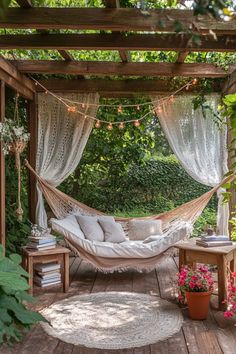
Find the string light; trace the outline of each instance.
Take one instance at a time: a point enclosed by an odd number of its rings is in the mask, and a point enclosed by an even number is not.
[[[95,124],[96,129],[97,128],[100,128],[101,127],[101,123],[98,119]]]
[[[63,97],[58,96],[54,93],[50,91],[45,87],[38,81],[32,77],[31,77],[34,82],[36,86],[40,86],[44,90],[45,94],[49,94],[62,103],[67,108],[68,112],[77,113],[83,115],[85,119],[87,118],[95,121],[95,127],[98,128],[103,124],[106,124],[108,130],[112,130],[114,124],[117,124],[119,129],[124,129],[125,124],[131,123],[135,125],[133,126],[139,127],[141,123],[145,118],[151,114],[155,115],[162,112],[164,104],[168,102],[174,102],[176,94],[184,90],[188,90],[191,86],[196,84],[198,81],[197,79],[193,79],[187,83],[177,90],[173,92],[167,96],[164,96],[155,100],[152,100],[152,102],[146,102],[138,104],[128,104],[120,105],[109,104],[86,103],[75,101],[70,100]],[[85,108],[94,107],[108,107],[113,109],[117,107],[117,112],[122,114],[124,107],[134,107],[137,111],[141,111],[141,107],[145,106],[148,108],[148,112],[144,113],[138,120],[131,119],[126,121],[122,121],[110,122],[106,120],[99,120],[95,117],[80,111],[79,107]],[[152,108],[150,108],[150,104],[152,104]]]
[[[174,102],[175,100],[174,95],[171,95],[169,99],[170,102]]]
[[[140,121],[139,120],[135,120],[133,123],[135,127],[139,127],[140,125]]]
[[[122,106],[119,106],[117,110],[118,113],[122,113],[123,109],[122,111]]]
[[[73,107],[68,107],[67,109],[69,113],[75,113],[76,111],[76,107],[72,106]]]
[[[188,91],[190,87],[190,84],[187,84],[186,87],[187,92]]]
[[[162,112],[162,110],[161,106],[158,106],[157,108],[157,112],[160,113]]]

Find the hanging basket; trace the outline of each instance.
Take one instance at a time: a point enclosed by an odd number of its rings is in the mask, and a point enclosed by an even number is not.
[[[9,150],[10,152],[15,154],[16,153],[20,154],[23,153],[24,150],[26,146],[26,142],[22,140],[16,140],[12,142],[9,145]]]

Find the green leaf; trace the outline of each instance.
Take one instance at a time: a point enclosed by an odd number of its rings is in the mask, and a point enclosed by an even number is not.
[[[4,286],[15,290],[25,290],[29,289],[29,286],[27,282],[23,277],[19,277],[19,274],[15,273],[11,273],[0,271],[0,286]]]

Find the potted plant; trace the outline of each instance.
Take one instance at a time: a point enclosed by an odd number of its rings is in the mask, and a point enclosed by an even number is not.
[[[229,269],[228,272],[228,281],[227,288],[228,292],[227,293],[227,299],[223,302],[227,305],[227,309],[224,313],[224,317],[227,318],[231,317],[236,314],[236,272],[231,272]]]
[[[187,266],[182,266],[180,273],[178,273],[179,301],[183,303],[186,299],[188,305],[189,315],[191,319],[197,320],[201,320],[206,318],[208,314],[208,310],[211,296],[213,289],[213,284],[214,282],[211,273],[206,266],[201,265],[195,268]]]

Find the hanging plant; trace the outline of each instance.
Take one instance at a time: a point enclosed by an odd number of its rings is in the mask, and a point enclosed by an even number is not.
[[[27,142],[29,141],[30,135],[30,134],[26,132],[25,128],[23,126],[19,126],[18,122],[14,120],[5,118],[4,122],[0,122],[0,139],[2,142],[2,146],[3,152],[6,156],[10,152],[16,153],[17,152],[21,154],[23,152]]]
[[[18,187],[17,208],[16,213],[19,220],[22,221],[23,210],[21,206],[21,197],[20,199],[21,191],[21,166],[20,155],[24,150],[30,138],[30,134],[25,130],[24,126],[21,126],[19,121],[18,98],[18,94],[16,97],[15,104],[14,119],[9,119],[5,118],[4,122],[0,122],[0,139],[2,143],[2,150],[5,155],[12,153],[15,155],[15,159],[16,167],[18,175]]]

